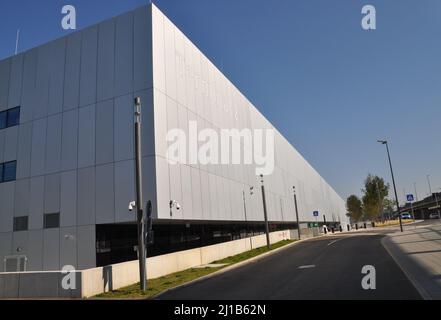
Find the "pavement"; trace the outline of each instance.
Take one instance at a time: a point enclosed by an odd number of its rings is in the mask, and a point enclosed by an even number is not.
[[[388,299],[422,299],[422,295],[409,278],[404,270],[400,267],[382,244],[387,232],[394,232],[394,229],[378,233],[374,232],[338,234],[307,240],[244,265],[166,292],[158,296],[157,299],[185,300],[264,300],[341,299],[375,299],[379,300]],[[361,284],[363,277],[362,268],[367,265],[375,266],[376,280],[376,290],[364,290]]]
[[[407,276],[418,290],[424,299],[441,299],[441,222],[438,220],[432,220],[409,227],[405,227],[403,233],[399,232],[392,233],[383,239],[383,244]]]

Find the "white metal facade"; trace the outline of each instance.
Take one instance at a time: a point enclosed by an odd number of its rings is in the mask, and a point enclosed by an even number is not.
[[[17,181],[0,183],[0,258],[13,255],[27,255],[27,270],[57,270],[68,264],[81,269],[95,266],[95,225],[134,221],[134,215],[127,210],[128,202],[134,200],[133,96],[141,96],[143,104],[143,154],[145,198],[153,200],[154,214],[159,219],[235,221],[245,221],[242,191],[254,186],[254,195],[246,193],[247,221],[262,221],[263,215],[258,179],[252,166],[232,165],[169,165],[166,159],[166,132],[174,127],[188,130],[188,121],[195,120],[200,128],[274,128],[259,112],[209,60],[153,5],[130,12],[7,59],[0,61],[0,111],[21,105],[20,125],[0,130],[0,163],[17,160]],[[311,211],[318,210],[330,220],[346,222],[344,201],[283,137],[276,133],[276,169],[272,175],[265,177],[269,219],[273,221],[295,221],[292,186],[296,186],[301,221],[314,221]],[[60,228],[43,229],[43,214],[60,212]],[[13,232],[13,217],[29,216],[29,231]],[[169,203],[171,199],[178,201],[183,207],[170,217]]]

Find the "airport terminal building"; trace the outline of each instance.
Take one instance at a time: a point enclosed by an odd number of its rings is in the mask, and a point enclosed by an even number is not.
[[[142,100],[142,149],[144,200],[152,200],[154,221],[154,242],[148,249],[149,256],[241,238],[264,231],[261,183],[252,164],[172,164],[168,159],[166,134],[172,129],[179,128],[188,133],[190,121],[197,123],[198,127],[219,130],[224,128],[275,129],[275,167],[273,173],[264,177],[268,215],[271,231],[297,227],[293,193],[293,185],[296,189],[300,223],[314,222],[313,211],[320,211],[319,221],[347,224],[345,202],[317,172],[214,65],[198,49],[177,27],[152,4],[111,19],[1,61],[0,68],[0,272],[22,270],[34,271],[59,270],[67,264],[82,269],[135,259],[137,239],[135,213],[128,210],[128,203],[135,200],[134,161],[134,115],[133,98],[139,96]],[[170,205],[170,200],[179,203],[180,209]]]

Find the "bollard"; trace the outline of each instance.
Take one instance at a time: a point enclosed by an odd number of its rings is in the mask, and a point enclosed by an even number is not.
[[[364,223],[364,229],[367,229],[367,225],[368,224]]]
[[[339,231],[342,232],[343,232],[343,229],[341,225],[339,227]]]
[[[347,228],[348,233],[350,230],[350,225],[348,223]]]
[[[358,224],[355,224],[355,227],[357,231],[358,229]]]
[[[335,230],[333,226],[331,229],[331,230],[334,235]]]

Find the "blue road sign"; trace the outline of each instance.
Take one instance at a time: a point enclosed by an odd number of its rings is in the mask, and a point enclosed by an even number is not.
[[[414,197],[413,194],[409,194],[405,197],[407,197],[407,201],[409,202],[413,202],[414,201]]]
[[[314,217],[318,217],[319,215],[319,211],[314,211],[313,214]]]

